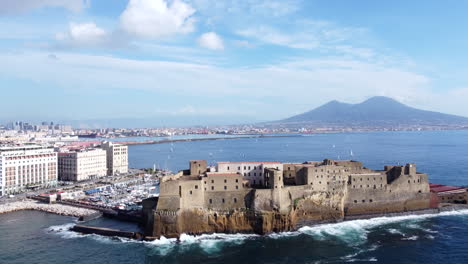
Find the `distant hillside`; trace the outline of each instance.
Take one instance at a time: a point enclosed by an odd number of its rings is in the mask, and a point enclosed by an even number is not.
[[[336,101],[332,101],[315,109],[305,113],[301,114],[282,120],[273,123],[292,124],[304,123],[327,124],[344,124],[375,125],[379,126],[384,125],[409,125],[413,124],[428,125],[441,125],[468,124],[468,118],[454,115],[445,114],[437,112],[421,110],[403,104],[391,98],[380,96],[376,96],[358,104],[349,104]]]

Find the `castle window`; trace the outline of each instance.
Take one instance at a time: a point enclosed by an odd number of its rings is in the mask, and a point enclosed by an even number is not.
[[[289,170],[291,170],[289,166],[288,169]]]
[[[195,189],[198,189],[198,185],[195,185]]]
[[[354,200],[354,203],[357,203],[357,200]]]
[[[244,166],[244,170],[246,170],[246,166]]]
[[[227,181],[228,180],[224,179],[224,183],[227,183]]]
[[[238,169],[239,170],[242,168],[239,166]]]
[[[259,173],[259,176],[262,176],[262,173]]]
[[[244,171],[244,176],[246,176],[247,175]]]
[[[249,171],[251,168],[249,165],[248,167]]]
[[[258,169],[256,168],[258,167],[254,166],[254,170]]]
[[[254,173],[254,176],[256,176],[256,173]]]
[[[321,181],[319,181],[319,184],[321,184]]]
[[[376,189],[376,185],[374,185],[374,189]]]
[[[251,176],[250,172],[249,171],[248,176]]]
[[[365,200],[362,200],[363,203],[365,203]]]
[[[205,186],[204,190],[206,191],[207,189]]]
[[[408,183],[410,183],[410,180],[408,180]]]
[[[212,204],[212,199],[209,199],[209,203]]]
[[[418,178],[417,182],[419,183],[420,181]]]
[[[214,183],[214,180],[211,180],[211,183]]]
[[[355,185],[353,185],[353,188],[355,188]]]
[[[227,186],[224,186],[224,190],[227,190]]]
[[[211,190],[214,190],[214,186],[211,186]]]
[[[291,177],[291,173],[289,173],[289,177]]]
[[[256,184],[256,181],[254,179],[253,184]]]
[[[362,188],[362,185],[360,185],[360,188]]]
[[[204,184],[207,184],[206,180],[205,182],[204,180]]]
[[[374,201],[371,199],[368,201],[372,203]]]
[[[228,165],[227,170],[230,170],[230,167]]]
[[[223,203],[225,203],[225,199],[223,197],[222,202]]]
[[[238,179],[236,179],[235,182],[238,183]]]
[[[236,189],[238,189],[238,186],[236,184]]]
[[[234,198],[234,203],[237,203],[237,198]]]

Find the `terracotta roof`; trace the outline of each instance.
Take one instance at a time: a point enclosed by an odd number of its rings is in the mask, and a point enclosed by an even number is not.
[[[461,187],[451,186],[436,184],[430,184],[430,190],[433,192],[439,193],[446,192],[456,191],[461,190],[465,190],[465,188]]]
[[[208,172],[206,173],[209,177],[209,175],[241,175],[237,173],[221,172]]]
[[[246,161],[244,162],[218,162],[218,164],[249,164],[253,163],[270,164],[281,164],[281,162],[275,161]]]

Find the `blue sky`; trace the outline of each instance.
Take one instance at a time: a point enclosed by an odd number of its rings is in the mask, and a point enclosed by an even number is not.
[[[0,120],[70,120],[152,118],[156,120],[181,120],[182,124],[197,123],[275,120],[306,111],[332,100],[356,103],[376,95],[390,96],[414,107],[468,116],[468,70],[466,66],[468,41],[467,1],[397,1],[229,0],[224,1],[206,0],[17,0],[0,2],[0,84],[3,99],[0,105]]]

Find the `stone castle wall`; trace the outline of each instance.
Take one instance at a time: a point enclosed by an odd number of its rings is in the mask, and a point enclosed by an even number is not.
[[[414,163],[403,166],[388,166],[382,171],[375,171],[362,167],[362,163],[354,161],[337,161],[325,160],[324,162],[292,163],[282,166],[287,172],[274,168],[265,170],[264,180],[265,184],[263,189],[250,188],[242,174],[216,173],[206,173],[204,177],[183,176],[162,183],[159,201],[153,217],[152,236],[175,236],[182,233],[197,234],[215,232],[233,233],[238,232],[253,232],[261,234],[271,232],[292,230],[300,223],[309,223],[342,220],[349,216],[403,212],[430,208],[430,194],[427,174],[417,173]],[[292,178],[292,171],[294,171],[295,185],[286,186],[283,184]]]

